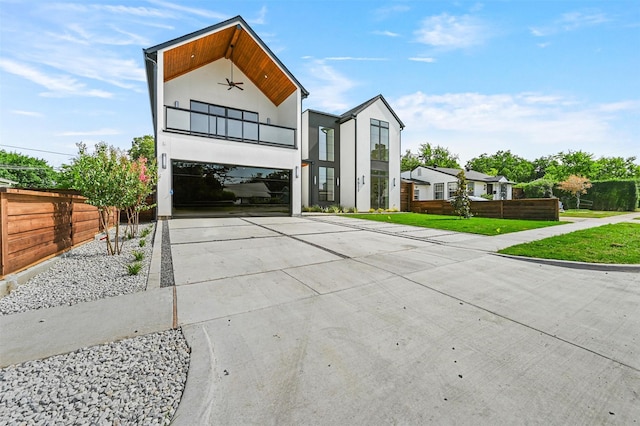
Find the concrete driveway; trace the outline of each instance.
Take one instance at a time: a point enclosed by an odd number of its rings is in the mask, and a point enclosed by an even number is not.
[[[186,391],[173,423],[177,425],[210,424],[492,424],[640,424],[640,273],[578,270],[501,258],[486,251],[460,248],[462,240],[473,239],[477,249],[481,237],[340,218],[255,218],[169,220],[176,287],[177,318],[193,350]]]

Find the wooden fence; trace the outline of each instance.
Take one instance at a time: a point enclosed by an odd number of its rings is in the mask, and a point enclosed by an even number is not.
[[[98,208],[85,203],[85,198],[77,195],[6,188],[0,188],[0,277],[19,271],[39,262],[68,250],[74,246],[92,239],[100,230]]]
[[[471,201],[471,211],[474,216],[495,218],[512,219],[543,220],[559,221],[559,206],[558,199],[547,199],[530,199],[508,200],[484,201]],[[407,211],[421,213],[425,213],[445,215],[455,215],[451,202],[444,200],[420,201],[410,200]]]

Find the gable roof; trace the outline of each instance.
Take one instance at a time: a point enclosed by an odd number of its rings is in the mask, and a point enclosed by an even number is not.
[[[339,120],[340,124],[341,124],[357,116],[361,112],[367,108],[378,100],[382,101],[400,125],[401,129],[405,127],[404,123],[400,119],[385,99],[381,94],[376,96],[355,107],[341,115]]]
[[[228,59],[248,78],[277,106],[286,99],[299,88],[304,99],[309,93],[240,16],[225,21],[143,50],[152,108],[155,107],[157,52],[164,50],[163,73],[165,82],[203,66],[223,58]]]
[[[493,176],[472,170],[465,170],[465,176],[467,180],[490,182],[498,182],[503,181],[506,183],[514,183],[509,181],[506,177],[500,175],[498,176]],[[416,168],[416,169],[421,167],[427,169],[435,171],[456,177],[463,169],[449,168],[430,166],[420,166]]]

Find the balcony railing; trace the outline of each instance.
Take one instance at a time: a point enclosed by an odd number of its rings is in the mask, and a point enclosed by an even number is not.
[[[214,138],[287,147],[295,147],[295,129],[287,127],[257,122],[257,114],[246,115],[242,118],[235,118],[169,106],[165,106],[165,126],[166,130]]]

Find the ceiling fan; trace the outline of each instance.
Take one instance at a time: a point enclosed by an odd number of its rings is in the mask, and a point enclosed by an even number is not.
[[[227,90],[230,90],[235,87],[241,90],[245,90],[240,86],[244,83],[242,82],[235,82],[233,78],[233,45],[231,45],[231,54],[230,58],[231,66],[230,78],[226,78],[226,83],[217,83],[221,85],[225,85],[229,86]]]

